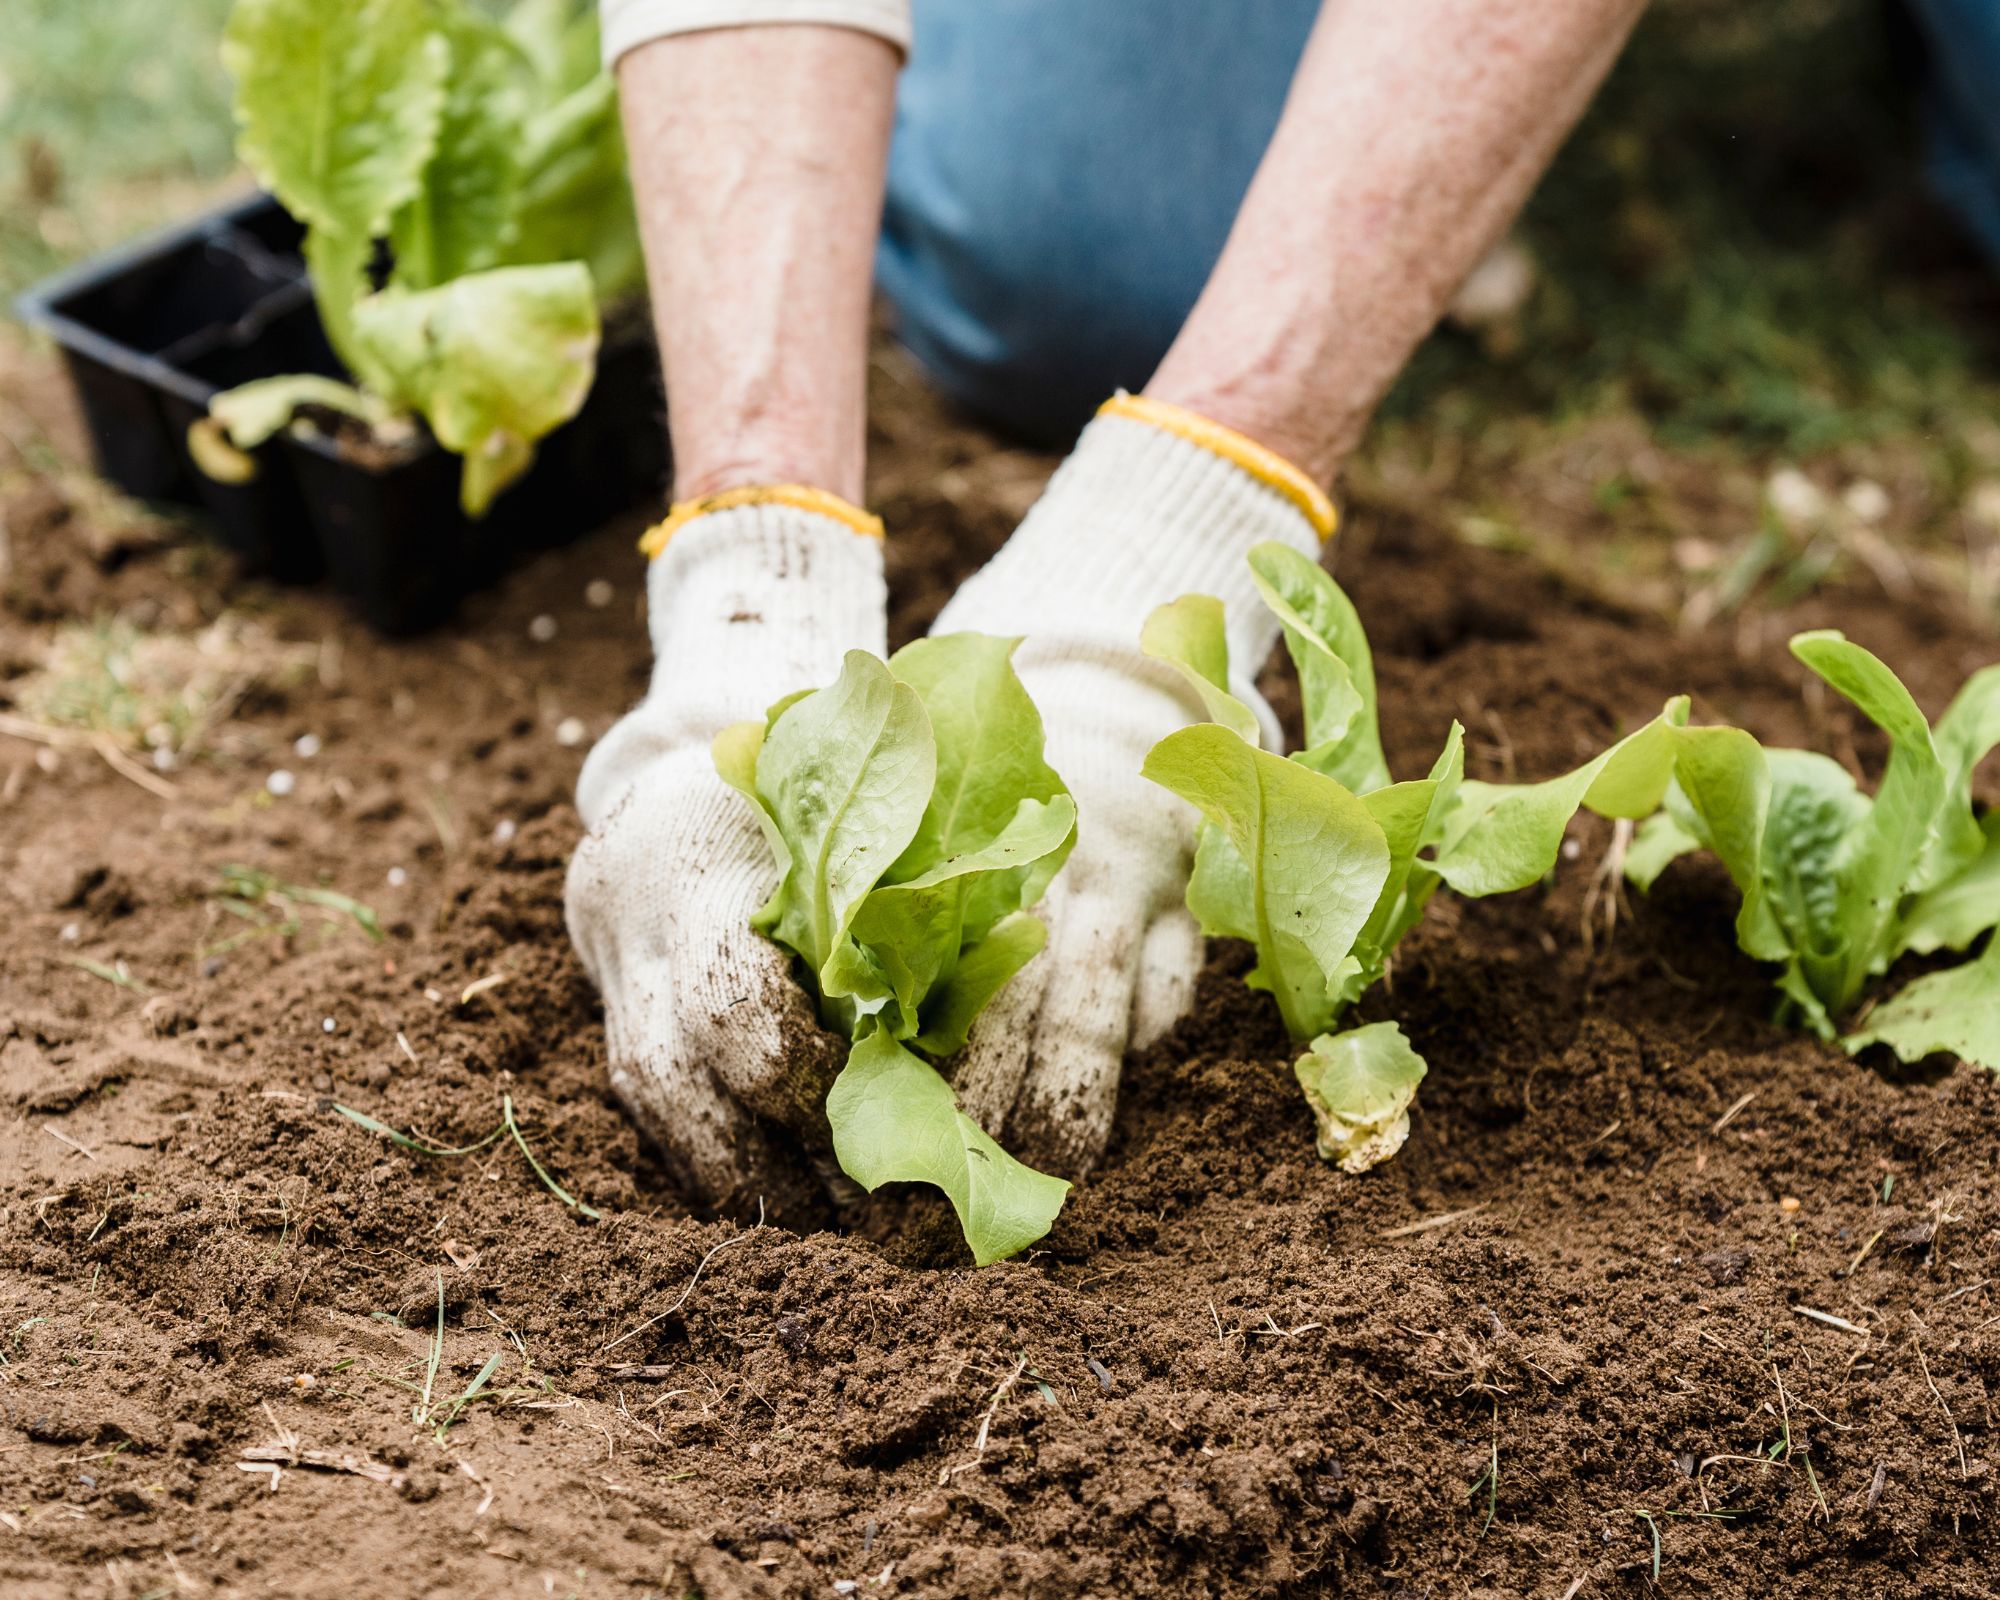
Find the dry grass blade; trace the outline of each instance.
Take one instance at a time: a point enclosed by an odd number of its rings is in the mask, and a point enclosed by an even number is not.
[[[1912,1347],[1917,1356],[1924,1379],[1946,1420],[1951,1431],[1958,1459],[1961,1482],[1970,1477],[1969,1465],[1961,1433],[1949,1408],[1930,1373],[1922,1348],[1920,1337],[1913,1335]]]
[[[1378,1235],[1379,1239],[1390,1240],[1411,1236],[1447,1226],[1470,1217],[1486,1209],[1485,1202],[1473,1206],[1441,1214],[1385,1231]]]
[[[1740,1096],[1711,1126],[1711,1135],[1718,1134],[1743,1110],[1755,1100],[1761,1091],[1753,1088]]]
[[[401,1489],[407,1479],[403,1473],[383,1463],[349,1452],[276,1444],[247,1447],[241,1452],[239,1464],[261,1471],[269,1467],[297,1467],[353,1475]]]
[[[1836,1315],[1810,1308],[1794,1306],[1793,1310],[1796,1314],[1841,1331],[1859,1335],[1865,1338],[1872,1337],[1869,1329]]]
[[[973,1456],[970,1460],[942,1469],[938,1480],[940,1486],[948,1485],[952,1477],[979,1466],[988,1447],[991,1425],[1000,1404],[1028,1369],[1028,1358],[1022,1352],[1014,1366],[997,1387],[987,1408],[981,1419],[975,1440]]]
[[[753,1236],[762,1230],[764,1223],[761,1202],[759,1222],[751,1229],[722,1241],[708,1251],[698,1262],[688,1283],[673,1305],[601,1347],[606,1353],[679,1311],[687,1302],[706,1267],[722,1251]]]
[[[510,981],[511,974],[503,973],[494,973],[468,984],[461,992],[457,1003],[462,1007],[469,1004],[472,1000],[501,986]]]

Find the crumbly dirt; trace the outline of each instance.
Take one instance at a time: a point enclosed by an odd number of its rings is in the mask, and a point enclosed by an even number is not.
[[[947,1212],[905,1196],[812,1231],[689,1212],[606,1089],[602,1016],[562,930],[561,875],[579,830],[569,799],[582,752],[644,685],[647,661],[630,527],[538,559],[428,640],[377,641],[319,597],[233,588],[212,559],[115,514],[46,464],[5,475],[0,712],[58,624],[111,612],[190,629],[228,604],[317,649],[305,678],[259,685],[157,794],[80,744],[55,751],[0,733],[0,1578],[8,1596],[1207,1596],[1985,1596],[1998,1593],[1993,1386],[2000,1381],[2000,1088],[1969,1069],[1890,1074],[1770,1027],[1768,978],[1733,951],[1727,882],[1696,861],[1615,914],[1591,891],[1611,830],[1587,819],[1547,888],[1476,905],[1440,898],[1370,1013],[1399,1018],[1432,1065],[1405,1152],[1362,1179],[1321,1165],[1269,1001],[1242,986],[1243,950],[1215,949],[1192,1016],[1130,1065],[1113,1147],[1038,1251],[982,1273],[962,1265]],[[1947,601],[1841,590],[1686,636],[1511,556],[1459,545],[1407,505],[1358,504],[1338,563],[1377,644],[1391,763],[1419,772],[1457,716],[1478,776],[1550,774],[1688,691],[1698,712],[1867,764],[1881,749],[1842,707],[1808,692],[1782,641],[1797,626],[1837,623],[1899,664],[1932,712],[1996,647]],[[1048,467],[941,414],[883,357],[875,501],[889,514],[896,631],[907,637],[1005,533]],[[382,942],[320,907],[254,938],[213,892],[232,862],[358,897],[380,913]],[[508,1136],[459,1157],[413,1154],[332,1111],[336,1101],[450,1147],[491,1135],[508,1097],[548,1187]],[[9,368],[14,405],[50,408],[50,372]]]

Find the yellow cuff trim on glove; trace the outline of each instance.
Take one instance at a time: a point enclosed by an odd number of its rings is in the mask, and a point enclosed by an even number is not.
[[[1328,495],[1305,473],[1282,456],[1246,436],[1181,406],[1121,390],[1101,406],[1098,414],[1128,418],[1170,432],[1227,459],[1293,504],[1307,519],[1322,542],[1331,538],[1337,525],[1337,513]]]
[[[657,557],[678,530],[700,516],[747,506],[781,505],[833,519],[860,535],[878,540],[885,538],[882,520],[837,495],[802,483],[737,488],[672,504],[666,517],[643,533],[637,548],[649,558]]]

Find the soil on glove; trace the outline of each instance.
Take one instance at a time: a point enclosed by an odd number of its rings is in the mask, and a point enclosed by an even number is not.
[[[318,598],[229,588],[213,560],[116,515],[69,479],[19,470],[5,480],[0,714],[60,626],[110,613],[190,631],[227,604],[304,652],[246,688],[194,757],[145,787],[91,746],[0,738],[0,1585],[9,1596],[1238,1596],[1983,1596],[2000,1592],[1992,1387],[2000,1383],[2000,1089],[1964,1067],[1892,1074],[1770,1027],[1769,976],[1735,954],[1722,873],[1690,861],[1626,904],[1599,883],[1610,827],[1586,818],[1547,888],[1481,904],[1440,898],[1367,1014],[1399,1019],[1432,1065],[1404,1152],[1359,1179],[1321,1164],[1272,1006],[1242,986],[1243,949],[1215,948],[1192,1016],[1129,1066],[1114,1145],[1038,1251],[987,1272],[964,1267],[948,1212],[928,1198],[890,1198],[833,1229],[691,1213],[607,1091],[601,1013],[562,929],[579,759],[646,681],[633,528],[537,560],[436,637],[384,644]],[[1414,511],[1358,504],[1338,563],[1376,643],[1392,765],[1418,774],[1458,717],[1476,776],[1534,778],[1568,767],[1685,690],[1697,712],[1869,766],[1883,751],[1844,706],[1806,689],[1783,641],[1798,626],[1838,624],[1896,664],[1932,713],[1996,647],[1946,602],[1837,591],[1688,637],[1507,555],[1461,546]],[[1048,468],[941,415],[885,362],[875,501],[889,516],[897,631],[907,637],[1003,536]],[[230,864],[355,897],[379,913],[380,943],[337,909],[269,899],[232,913],[215,891]],[[441,1146],[477,1145],[512,1112],[546,1185],[508,1133],[461,1156],[418,1155],[334,1112],[335,1101]]]

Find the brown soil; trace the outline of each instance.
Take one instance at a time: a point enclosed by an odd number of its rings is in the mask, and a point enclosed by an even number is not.
[[[15,473],[3,496],[11,566],[0,616],[0,705],[57,623],[116,608],[184,628],[227,602],[318,648],[315,674],[253,693],[162,799],[79,746],[37,766],[35,745],[0,735],[0,1582],[7,1595],[1386,1595],[1993,1595],[1999,1089],[1971,1070],[1890,1077],[1770,1028],[1767,978],[1733,952],[1727,883],[1695,862],[1586,938],[1586,900],[1609,830],[1589,821],[1546,892],[1435,908],[1372,1010],[1399,1018],[1433,1065],[1407,1149],[1359,1180],[1321,1165],[1269,1003],[1241,986],[1242,951],[1216,949],[1194,1016],[1131,1066],[1113,1150],[1030,1258],[979,1273],[958,1265],[949,1217],[927,1199],[888,1201],[841,1233],[690,1216],[606,1091],[600,1011],[564,939],[560,893],[580,747],[555,740],[565,717],[598,736],[645,680],[629,528],[541,559],[429,641],[375,641],[318,598],[221,589],[198,554],[115,528],[64,479]],[[1360,505],[1340,565],[1378,645],[1392,762],[1417,772],[1459,716],[1479,775],[1551,773],[1688,690],[1700,713],[1864,760],[1879,752],[1840,708],[1808,695],[1781,642],[1795,626],[1836,622],[1901,665],[1932,711],[1995,646],[1944,603],[1837,592],[1689,640],[1510,557],[1453,544],[1419,515]],[[999,540],[1046,467],[936,415],[885,360],[880,478],[903,635]],[[337,916],[204,955],[242,927],[211,895],[228,862],[356,894],[382,913],[380,945]],[[568,1211],[507,1140],[455,1159],[411,1154],[331,1112],[333,1099],[450,1145],[493,1130],[505,1094],[548,1174],[604,1216]],[[496,1356],[491,1384],[442,1431],[413,1427],[412,1406],[461,1394]],[[141,994],[69,963],[124,964]]]

